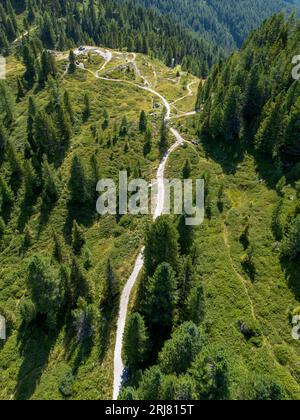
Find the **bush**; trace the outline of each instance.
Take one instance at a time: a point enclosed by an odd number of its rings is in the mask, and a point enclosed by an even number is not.
[[[73,376],[72,372],[67,372],[62,379],[59,386],[59,390],[65,398],[70,397],[71,397],[73,392],[74,374]]]

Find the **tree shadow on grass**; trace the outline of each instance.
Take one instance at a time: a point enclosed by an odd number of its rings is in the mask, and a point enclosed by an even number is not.
[[[80,204],[75,202],[69,201],[68,206],[68,212],[63,230],[63,234],[65,239],[67,243],[70,243],[73,224],[73,222],[75,219],[77,223],[87,228],[91,227],[97,217],[96,206],[92,206],[91,204]]]
[[[275,189],[278,182],[283,175],[283,174],[282,170],[278,169],[275,165],[271,158],[269,156],[263,155],[257,153],[253,153],[253,154],[255,161],[256,166],[256,170],[260,178],[260,179],[264,180],[268,188],[273,189]]]
[[[15,390],[15,399],[20,400],[27,400],[31,398],[46,366],[48,362],[50,352],[55,344],[59,334],[60,329],[50,332],[44,328],[42,320],[41,319],[28,328],[22,325],[18,335],[18,339],[20,355],[22,358],[22,363],[18,373],[17,384]]]
[[[118,314],[119,308],[119,301],[116,301],[113,308],[104,308],[101,313],[102,313],[102,322],[99,340],[99,361],[101,365],[107,352],[109,348],[110,340],[110,336],[113,329],[115,320]]]
[[[20,174],[12,174],[9,183],[14,194],[16,196],[18,192],[22,185],[22,175]]]
[[[40,212],[39,222],[38,235],[40,235],[43,229],[47,224],[49,220],[51,213],[52,212],[54,208],[56,203],[54,203],[50,201],[45,198],[46,199],[43,199]]]
[[[30,196],[25,196],[23,201],[21,205],[21,210],[18,221],[18,228],[19,232],[23,232],[24,229],[27,223],[30,219],[33,214],[33,210],[38,198],[38,193],[37,193]]]
[[[65,352],[69,363],[72,359],[73,363],[72,373],[75,377],[78,372],[80,366],[87,360],[91,353],[94,345],[94,341],[93,337],[89,337],[81,342],[76,341],[74,326],[72,321],[72,317],[70,316],[67,323],[66,333],[64,341]]]
[[[214,140],[205,136],[201,136],[201,143],[205,152],[206,158],[210,158],[219,164],[220,164],[225,174],[235,174],[238,166],[244,159],[245,152],[245,148],[238,143],[233,145],[225,144],[224,141]]]
[[[292,291],[294,294],[297,300],[300,301],[300,279],[299,262],[295,261],[289,261],[285,259],[281,259],[281,265],[285,274],[285,277],[287,281],[288,286]]]

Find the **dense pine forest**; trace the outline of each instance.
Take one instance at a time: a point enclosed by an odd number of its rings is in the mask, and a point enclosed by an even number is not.
[[[298,13],[300,5],[298,1],[269,0],[265,1],[257,0],[225,0],[221,1],[215,0],[178,0],[175,2],[171,0],[140,0],[141,3],[148,7],[155,8],[165,14],[170,14],[172,18],[195,32],[205,39],[212,45],[217,45],[227,52],[240,48],[250,32],[254,29],[268,17],[282,10],[286,10],[287,14],[295,9]]]
[[[144,262],[130,296],[123,340],[122,357],[126,368],[119,400],[300,400],[299,340],[292,338],[295,316],[300,316],[300,283],[299,268],[300,246],[300,82],[292,77],[292,58],[299,54],[300,24],[297,14],[285,15],[300,5],[298,1],[134,0],[4,0],[0,5],[0,49],[6,60],[6,80],[0,80],[0,315],[6,318],[8,339],[0,341],[0,399],[93,400],[111,399],[114,386],[114,360],[121,296],[142,247]],[[155,220],[141,215],[98,215],[95,206],[98,196],[96,185],[100,178],[118,179],[119,171],[127,171],[129,179],[144,178],[150,185],[175,139],[172,130],[183,140],[168,156],[164,176],[169,179],[205,179],[205,221],[200,227],[185,226],[185,215],[162,215]],[[166,120],[166,102],[170,108],[170,119]]]

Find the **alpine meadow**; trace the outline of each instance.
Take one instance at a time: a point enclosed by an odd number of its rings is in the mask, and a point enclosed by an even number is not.
[[[107,415],[142,416],[143,401],[151,401],[152,415],[190,415],[202,400],[300,400],[300,0],[0,0],[0,400],[105,400]]]

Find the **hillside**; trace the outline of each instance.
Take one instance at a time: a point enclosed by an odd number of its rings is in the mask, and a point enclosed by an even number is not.
[[[155,8],[164,14],[169,15],[176,21],[198,34],[212,45],[217,45],[227,52],[240,48],[251,31],[256,28],[268,17],[285,9],[287,13],[291,13],[294,9],[299,13],[299,1],[265,0],[222,0],[221,2],[217,0],[178,0],[175,2],[171,0],[139,0],[142,4],[149,8]]]
[[[6,139],[1,161],[1,188],[2,200],[1,239],[0,308],[9,321],[8,339],[0,353],[1,379],[0,399],[59,399],[65,397],[88,399],[111,398],[113,374],[112,360],[114,347],[116,317],[118,310],[118,292],[107,290],[108,260],[114,276],[118,279],[118,288],[122,288],[129,274],[143,237],[143,231],[147,218],[98,216],[95,207],[96,200],[95,187],[100,177],[116,179],[119,170],[127,169],[132,176],[142,176],[149,180],[153,178],[159,161],[158,136],[162,107],[160,99],[134,86],[144,86],[143,75],[151,86],[170,101],[178,101],[171,115],[181,114],[194,109],[198,80],[183,72],[178,76],[179,68],[169,70],[160,62],[141,55],[110,51],[108,63],[93,49],[78,58],[86,70],[78,69],[73,73],[66,72],[69,54],[64,52],[55,54],[55,74],[44,84],[35,84],[16,100],[25,68],[13,55],[7,58],[7,82],[0,85],[12,104],[9,110],[0,108],[6,127],[1,126],[1,133]],[[49,331],[42,307],[37,317],[32,307],[30,287],[28,283],[28,267],[33,258],[39,258],[39,263],[56,276],[60,271],[66,300],[58,310],[54,324]],[[83,340],[79,338],[76,321],[87,312],[95,330]],[[147,133],[139,130],[139,121],[141,109],[149,116]],[[37,124],[53,129],[53,139],[40,136]],[[87,283],[86,291],[73,289],[78,281]],[[82,300],[76,304],[73,293],[78,293]],[[8,122],[5,117],[12,111],[14,120]],[[74,234],[79,240],[80,246],[74,244]],[[124,78],[124,83],[109,80]],[[87,100],[90,111],[85,115]],[[70,396],[64,388],[72,389]],[[186,89],[191,84],[191,95]],[[30,114],[33,106],[36,113]]]
[[[264,23],[262,27],[252,34],[241,51],[232,55],[226,63],[215,66],[205,84],[200,84],[197,106],[200,115],[184,123],[185,139],[190,140],[199,135],[199,145],[175,152],[170,158],[167,173],[168,178],[183,176],[186,160],[190,162],[189,174],[194,179],[205,178],[205,223],[189,235],[189,247],[183,268],[184,278],[179,268],[180,297],[172,289],[172,276],[165,274],[170,292],[167,299],[176,304],[172,317],[172,331],[163,329],[163,318],[153,320],[155,312],[149,306],[154,283],[157,288],[161,272],[142,277],[133,304],[135,314],[131,318],[132,325],[138,325],[143,336],[143,325],[137,314],[143,318],[150,337],[151,353],[143,357],[143,376],[136,370],[121,398],[129,399],[222,400],[275,400],[300,398],[299,342],[292,337],[293,317],[299,315],[299,240],[300,236],[299,221],[299,81],[293,80],[291,59],[299,44],[299,21],[291,17],[287,22],[283,15],[277,15]],[[174,271],[179,272],[175,257],[166,259]],[[148,234],[151,239],[159,237],[159,225]],[[146,256],[148,248],[155,252],[146,238]],[[199,324],[201,329],[195,330],[195,324]]]
[[[299,156],[300,83],[292,77],[292,60],[299,46],[299,19],[279,13],[264,21],[227,60],[218,60],[237,47],[262,18],[294,2],[273,1],[251,2],[218,1],[171,2],[165,2],[151,1],[161,12],[133,0],[46,0],[5,0],[0,6],[0,48],[6,59],[5,79],[0,81],[0,316],[5,318],[7,338],[0,340],[0,400],[145,400],[149,401],[258,400],[300,400],[299,329],[294,317],[300,317],[300,171]],[[164,214],[167,192],[163,179],[204,181],[205,217],[202,225],[187,226],[185,213]],[[121,210],[119,171],[127,172],[128,180],[141,179],[148,192],[158,188],[151,201],[153,211],[143,215],[136,211],[141,203],[140,186],[129,191],[129,204],[136,210],[129,214]],[[99,180],[114,181],[113,193],[107,196],[115,211],[99,215],[96,205],[100,195]],[[189,205],[197,199],[192,194]],[[205,11],[201,22],[202,5]]]

